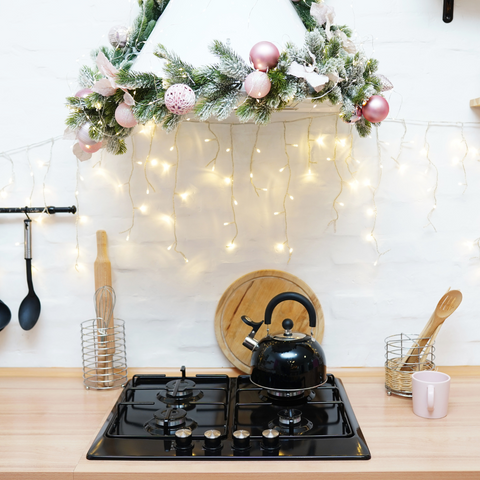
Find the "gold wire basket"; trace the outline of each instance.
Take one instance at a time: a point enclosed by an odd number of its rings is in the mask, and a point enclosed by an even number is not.
[[[418,371],[429,370],[437,370],[434,361],[435,342],[436,334],[429,338],[426,345],[422,346],[418,345],[421,339],[417,335],[400,333],[386,338],[385,341],[386,358],[385,367],[385,386],[388,395],[393,394],[406,397],[412,397],[412,374]],[[406,363],[408,358],[413,356],[414,361]]]
[[[83,372],[83,383],[87,389],[110,389],[123,387],[127,383],[128,375],[126,359],[125,330],[125,321],[118,319],[114,319],[113,326],[102,328],[98,325],[102,325],[101,319],[97,319],[88,320],[81,323],[82,360]]]

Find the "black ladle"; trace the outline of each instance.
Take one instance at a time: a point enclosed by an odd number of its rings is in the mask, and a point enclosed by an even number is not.
[[[41,307],[40,301],[34,291],[32,279],[31,262],[32,255],[31,254],[31,219],[27,218],[24,222],[25,228],[24,232],[25,236],[25,251],[26,269],[27,283],[29,291],[27,295],[22,302],[19,308],[19,322],[22,329],[29,330],[33,328],[37,322],[40,315]]]
[[[7,326],[11,319],[11,312],[7,305],[0,300],[0,331],[1,331]]]

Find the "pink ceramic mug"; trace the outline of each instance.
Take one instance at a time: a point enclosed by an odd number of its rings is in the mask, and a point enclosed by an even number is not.
[[[450,385],[450,376],[444,373],[433,371],[421,371],[415,372],[412,376],[412,386],[413,412],[420,417],[435,419],[446,417],[448,410],[448,405]]]

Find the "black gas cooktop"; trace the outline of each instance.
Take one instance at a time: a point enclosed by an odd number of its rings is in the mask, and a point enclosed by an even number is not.
[[[329,373],[326,384],[314,389],[291,392],[268,391],[252,384],[248,375],[231,378],[225,375],[201,375],[187,377],[183,366],[178,377],[159,375],[136,375],[128,382],[108,418],[87,454],[87,460],[192,460],[265,459],[280,460],[318,459],[365,460],[370,458],[370,453],[341,381]]]

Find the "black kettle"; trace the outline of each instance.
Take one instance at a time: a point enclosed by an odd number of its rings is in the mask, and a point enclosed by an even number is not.
[[[307,297],[294,292],[285,292],[274,297],[266,307],[264,322],[256,322],[245,316],[241,317],[243,322],[252,327],[251,333],[245,338],[243,345],[252,350],[251,367],[252,365],[251,381],[258,386],[269,390],[282,391],[295,391],[314,388],[323,384],[327,380],[325,356],[322,347],[313,337],[313,329],[316,325],[316,313],[313,305]],[[288,300],[297,301],[305,307],[309,316],[309,324],[312,330],[311,336],[297,332],[291,332],[294,324],[291,319],[285,319],[282,323],[285,332],[269,335],[269,327],[273,311],[278,304]],[[267,326],[267,336],[258,341],[253,338],[263,323]]]

